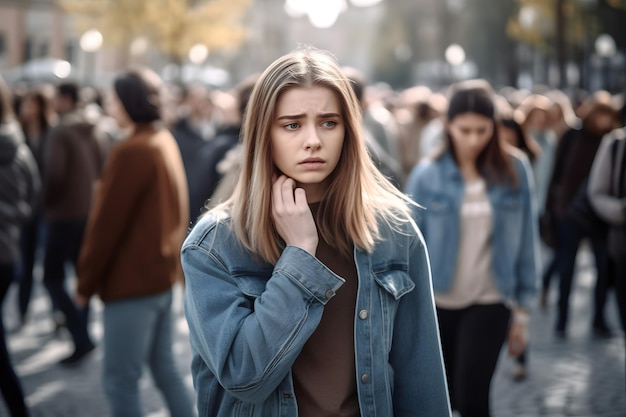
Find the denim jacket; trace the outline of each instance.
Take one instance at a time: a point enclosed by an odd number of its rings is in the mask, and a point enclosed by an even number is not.
[[[182,248],[182,261],[186,282],[184,305],[193,356],[192,371],[199,415],[203,417],[296,417],[298,413],[291,369],[302,348],[318,325],[325,305],[345,281],[308,252],[294,246],[285,247],[276,265],[264,263],[242,247],[233,233],[228,215],[212,213],[199,220],[188,236]],[[413,223],[402,225],[403,232],[393,231],[383,222],[383,240],[378,242],[372,254],[356,249],[354,253],[359,281],[354,323],[356,378],[361,417],[451,416],[433,298],[428,257],[423,238]]]
[[[506,185],[498,185],[488,186],[488,198],[493,210],[493,233],[491,240],[493,276],[497,287],[507,303],[528,308],[532,303],[536,293],[540,268],[539,262],[538,222],[531,166],[521,153],[512,157],[519,184],[516,188]],[[458,254],[461,207],[464,195],[464,180],[450,152],[446,152],[442,157],[433,161],[423,161],[413,169],[405,186],[405,192],[425,209],[416,213],[417,222],[424,235],[430,256],[434,289],[436,293],[446,293],[452,288]]]

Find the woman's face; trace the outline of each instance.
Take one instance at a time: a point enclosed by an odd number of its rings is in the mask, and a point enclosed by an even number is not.
[[[474,162],[485,147],[486,147],[494,132],[494,123],[491,118],[475,113],[463,113],[456,116],[448,122],[448,130],[458,159],[465,162]]]
[[[295,180],[297,185],[305,190],[309,202],[319,201],[327,186],[327,180],[338,164],[344,142],[345,126],[339,101],[333,91],[326,87],[315,86],[311,87],[297,87],[289,89],[279,97],[271,129],[272,158],[279,172]]]

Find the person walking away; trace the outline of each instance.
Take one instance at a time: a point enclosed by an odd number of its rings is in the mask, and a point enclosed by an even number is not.
[[[216,417],[247,416],[292,416],[407,417],[411,416],[450,417],[450,410],[433,301],[427,250],[411,215],[411,202],[376,169],[367,152],[359,105],[349,81],[329,54],[312,48],[303,48],[276,59],[259,78],[251,94],[243,126],[243,165],[237,188],[230,199],[203,215],[187,236],[181,254],[186,286],[184,303],[193,357],[191,363],[199,415]]]
[[[410,174],[404,191],[426,210],[416,210],[416,216],[430,252],[434,290],[452,407],[464,417],[490,417],[490,385],[504,341],[508,338],[509,355],[516,356],[526,349],[528,313],[537,291],[539,267],[538,224],[531,167],[526,156],[520,151],[509,146],[504,146],[498,135],[494,96],[491,86],[485,80],[470,80],[452,85],[447,115],[446,142],[439,154],[418,164]]]
[[[172,348],[173,319],[172,310],[173,287],[182,277],[180,250],[188,225],[188,194],[184,168],[178,147],[172,135],[161,124],[160,96],[163,86],[157,74],[147,68],[139,67],[116,76],[107,107],[120,126],[131,133],[112,149],[97,190],[78,264],[76,298],[79,305],[87,305],[89,299],[97,293],[104,304],[103,365],[103,385],[113,417],[142,417],[138,383],[145,363],[149,367],[156,386],[163,395],[171,416],[193,417],[193,405],[186,387],[178,371]]]
[[[15,278],[20,256],[20,225],[29,218],[37,199],[40,186],[39,175],[34,157],[25,143],[19,126],[13,113],[10,91],[2,78],[0,78],[0,390],[11,417],[25,417],[29,415],[24,399],[23,389],[12,365],[7,345],[3,315],[3,302],[11,284]]]
[[[596,154],[590,173],[588,186],[589,200],[598,215],[609,224],[608,250],[611,268],[608,269],[613,275],[617,302],[622,329],[626,332],[626,127],[622,127],[605,136]]]
[[[45,171],[44,163],[47,143],[49,133],[55,122],[55,115],[53,111],[51,101],[42,88],[34,88],[24,95],[20,104],[19,119],[26,142],[36,161],[40,175],[40,183],[44,182],[42,175]],[[31,216],[22,227],[21,240],[21,258],[19,280],[18,308],[20,317],[20,324],[23,325],[27,322],[32,290],[35,266],[39,262],[38,257],[39,253],[43,251],[43,234],[44,230],[43,217],[43,198],[39,198],[32,210]],[[53,319],[56,319],[57,309],[53,304],[52,309]],[[38,194],[43,197],[43,192]]]
[[[88,306],[78,308],[66,291],[66,262],[75,269],[91,204],[94,185],[100,175],[104,161],[105,150],[94,134],[94,125],[86,119],[78,107],[78,85],[69,83],[58,85],[55,100],[55,106],[60,118],[58,125],[51,129],[45,163],[45,201],[44,212],[47,228],[45,247],[43,282],[54,303],[64,315],[66,328],[71,335],[74,346],[74,352],[59,362],[63,365],[72,365],[77,363],[95,348],[87,329],[88,321]]]
[[[555,335],[560,338],[566,337],[569,314],[569,298],[573,281],[577,255],[581,241],[588,238],[594,255],[596,270],[596,282],[594,292],[594,309],[591,326],[594,335],[601,337],[610,337],[612,333],[606,321],[604,309],[608,290],[608,277],[607,273],[608,259],[605,228],[599,223],[585,228],[585,223],[594,217],[593,213],[583,213],[582,219],[575,210],[578,206],[576,197],[581,195],[581,187],[586,187],[585,183],[590,172],[594,157],[604,135],[617,127],[618,115],[611,102],[607,92],[599,92],[590,97],[583,103],[581,111],[582,125],[580,129],[571,129],[563,137],[559,143],[553,174],[549,186],[546,204],[546,209],[555,220],[557,233],[556,266],[560,278],[559,285],[558,314],[555,329]],[[581,223],[577,218],[586,222]]]

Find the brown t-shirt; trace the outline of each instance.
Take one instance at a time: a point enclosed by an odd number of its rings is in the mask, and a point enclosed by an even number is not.
[[[357,393],[354,345],[354,324],[358,283],[356,267],[353,256],[346,257],[320,237],[316,257],[335,273],[346,281],[324,308],[323,316],[317,328],[308,340],[293,367],[294,388],[300,417],[360,417]],[[310,204],[315,217],[319,204]]]

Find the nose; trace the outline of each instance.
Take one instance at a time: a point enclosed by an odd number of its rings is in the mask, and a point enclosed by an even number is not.
[[[306,130],[306,136],[304,144],[306,150],[313,149],[319,149],[321,146],[321,141],[318,134],[317,129],[313,126],[312,126]]]

